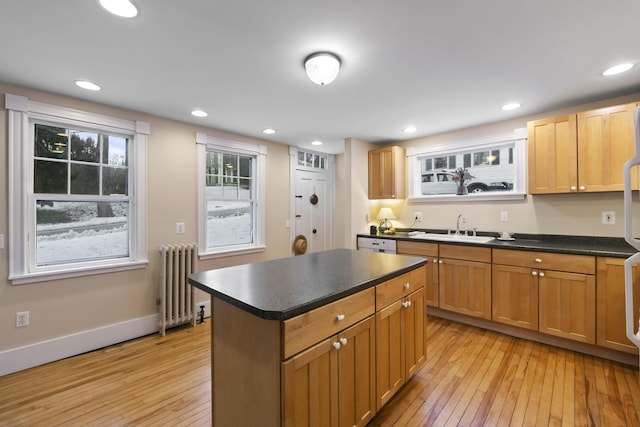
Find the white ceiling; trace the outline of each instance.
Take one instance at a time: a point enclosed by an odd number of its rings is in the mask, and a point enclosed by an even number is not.
[[[380,143],[419,137],[640,91],[640,65],[625,74],[606,78],[600,75],[606,67],[622,62],[640,63],[640,38],[637,30],[640,20],[640,0],[390,0],[261,0],[133,0],[141,14],[128,20],[106,13],[95,0],[2,0],[0,7],[0,80],[69,96],[330,153],[342,152],[345,137]],[[302,62],[309,53],[330,50],[342,58],[342,69],[337,79],[328,86],[317,86],[307,79]],[[102,85],[101,92],[87,92],[73,85],[75,79],[87,79]],[[509,112],[501,111],[502,104],[515,101],[522,103],[522,108]],[[189,114],[196,107],[210,113],[201,120]],[[411,124],[419,129],[413,135],[404,134],[402,128]],[[264,136],[260,130],[269,127],[277,129],[276,135]],[[316,139],[325,142],[319,150],[309,144]]]

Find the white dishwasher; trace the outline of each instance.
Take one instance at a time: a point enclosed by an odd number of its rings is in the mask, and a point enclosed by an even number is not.
[[[357,242],[359,250],[366,251],[388,253],[396,254],[396,240],[392,239],[386,239],[370,237],[358,237]]]

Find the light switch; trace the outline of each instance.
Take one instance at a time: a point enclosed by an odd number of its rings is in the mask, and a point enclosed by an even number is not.
[[[176,234],[184,234],[185,232],[185,223],[181,222],[177,222],[179,223],[176,223]]]

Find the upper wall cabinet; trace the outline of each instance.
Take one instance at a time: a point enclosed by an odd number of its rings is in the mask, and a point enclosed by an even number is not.
[[[396,146],[391,146],[369,151],[368,184],[368,199],[403,199],[406,197],[405,172],[405,154],[403,148]]]
[[[633,112],[638,103],[632,103],[623,105],[598,109],[565,116],[528,122],[528,154],[529,194],[537,194],[619,191],[623,190],[623,165],[634,154],[634,123]]]

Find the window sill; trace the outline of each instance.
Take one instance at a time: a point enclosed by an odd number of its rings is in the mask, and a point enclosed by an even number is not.
[[[62,270],[13,275],[8,278],[12,285],[19,285],[38,282],[51,281],[70,278],[109,273],[145,268],[148,263],[147,259],[142,261],[130,262],[119,264],[104,265],[99,267],[94,266],[77,268],[71,268]]]
[[[224,249],[215,251],[205,252],[199,253],[199,259],[202,260],[219,258],[249,254],[254,253],[263,252],[267,247],[263,245],[258,246],[254,246],[235,249]]]
[[[486,193],[459,195],[442,195],[420,196],[409,197],[408,200],[415,203],[445,202],[449,202],[453,201],[457,202],[490,201],[513,200],[520,200],[525,198],[526,194],[524,193],[497,193],[491,194],[491,192]]]

